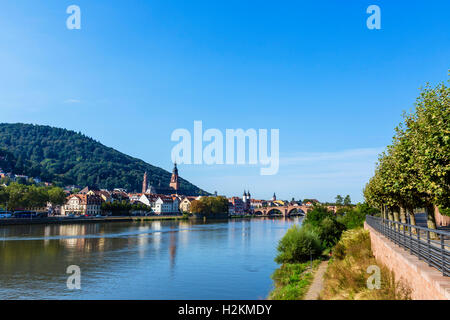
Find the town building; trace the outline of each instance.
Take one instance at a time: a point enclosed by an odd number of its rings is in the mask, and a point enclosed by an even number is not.
[[[190,209],[191,209],[191,205],[194,200],[198,200],[202,197],[189,196],[185,196],[180,202],[180,212],[191,212]]]
[[[267,206],[267,201],[263,200],[254,199],[250,199],[250,208],[253,210],[257,208],[260,208],[264,206]]]
[[[233,197],[229,199],[229,203],[231,203],[233,207],[234,214],[237,215],[242,215],[245,213],[244,210],[244,203],[242,199],[238,197]]]
[[[243,197],[242,202],[243,200],[243,210],[246,212],[250,212],[251,210],[251,195],[249,191],[247,193],[244,189]]]
[[[142,194],[138,201],[150,207],[154,214],[160,215],[175,214],[179,214],[179,199],[175,196],[160,195],[152,194]]]
[[[101,214],[101,208],[102,198],[95,194],[75,194],[68,197],[66,204],[61,207],[61,215],[67,215],[71,214],[80,215],[96,215]]]

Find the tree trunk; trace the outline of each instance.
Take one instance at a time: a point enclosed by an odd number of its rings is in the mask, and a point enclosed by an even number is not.
[[[410,208],[407,208],[407,213],[409,214],[410,220],[410,224],[414,226],[416,225],[416,221],[415,217],[414,210]],[[416,233],[416,228],[412,228],[412,231],[415,235]]]
[[[388,213],[388,219],[392,221],[394,220],[394,217],[392,208],[389,208],[387,209]]]
[[[436,229],[436,225],[434,211],[434,206],[429,204],[425,208],[427,216],[427,227],[430,229]],[[432,232],[431,234],[430,232],[430,238],[432,239],[436,239],[438,238],[436,233]]]
[[[394,221],[398,222],[400,221],[399,218],[399,211],[397,208],[393,210]]]
[[[407,222],[406,217],[406,210],[405,208],[401,206],[400,209],[400,222],[404,224],[408,223]],[[404,228],[404,226],[401,226],[400,229],[403,230]]]

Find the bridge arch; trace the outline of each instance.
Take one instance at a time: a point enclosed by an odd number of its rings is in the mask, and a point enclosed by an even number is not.
[[[304,212],[301,208],[295,207],[291,208],[289,208],[288,211],[288,215],[290,215],[295,212],[303,215],[307,214],[305,212],[305,210]]]
[[[268,209],[266,213],[268,215],[279,214],[283,214],[282,208],[276,207],[272,207]]]
[[[255,215],[263,215],[266,213],[261,209],[255,209],[254,212]]]

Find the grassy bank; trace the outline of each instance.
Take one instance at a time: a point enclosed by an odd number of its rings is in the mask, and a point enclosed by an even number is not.
[[[333,257],[330,261],[326,272],[324,276],[325,281],[323,290],[320,295],[320,299],[329,300],[405,300],[410,299],[411,289],[402,281],[396,279],[393,273],[385,266],[377,262],[372,253],[369,232],[361,228],[346,231],[342,234],[341,238],[333,250]],[[374,272],[368,273],[367,270],[369,266],[378,266],[380,269],[380,289],[369,289],[367,283],[368,278]]]
[[[314,277],[314,273],[320,263],[320,259],[315,259],[312,264],[312,269],[310,262],[300,263],[285,263],[272,274],[272,279],[275,287],[269,295],[268,299],[273,300],[301,300],[308,290]]]

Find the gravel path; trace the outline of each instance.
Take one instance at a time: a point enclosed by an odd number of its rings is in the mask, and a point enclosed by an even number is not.
[[[326,270],[327,269],[328,261],[322,261],[318,268],[317,272],[315,274],[314,279],[306,295],[305,296],[304,300],[317,300],[318,297],[323,288],[323,277]]]

